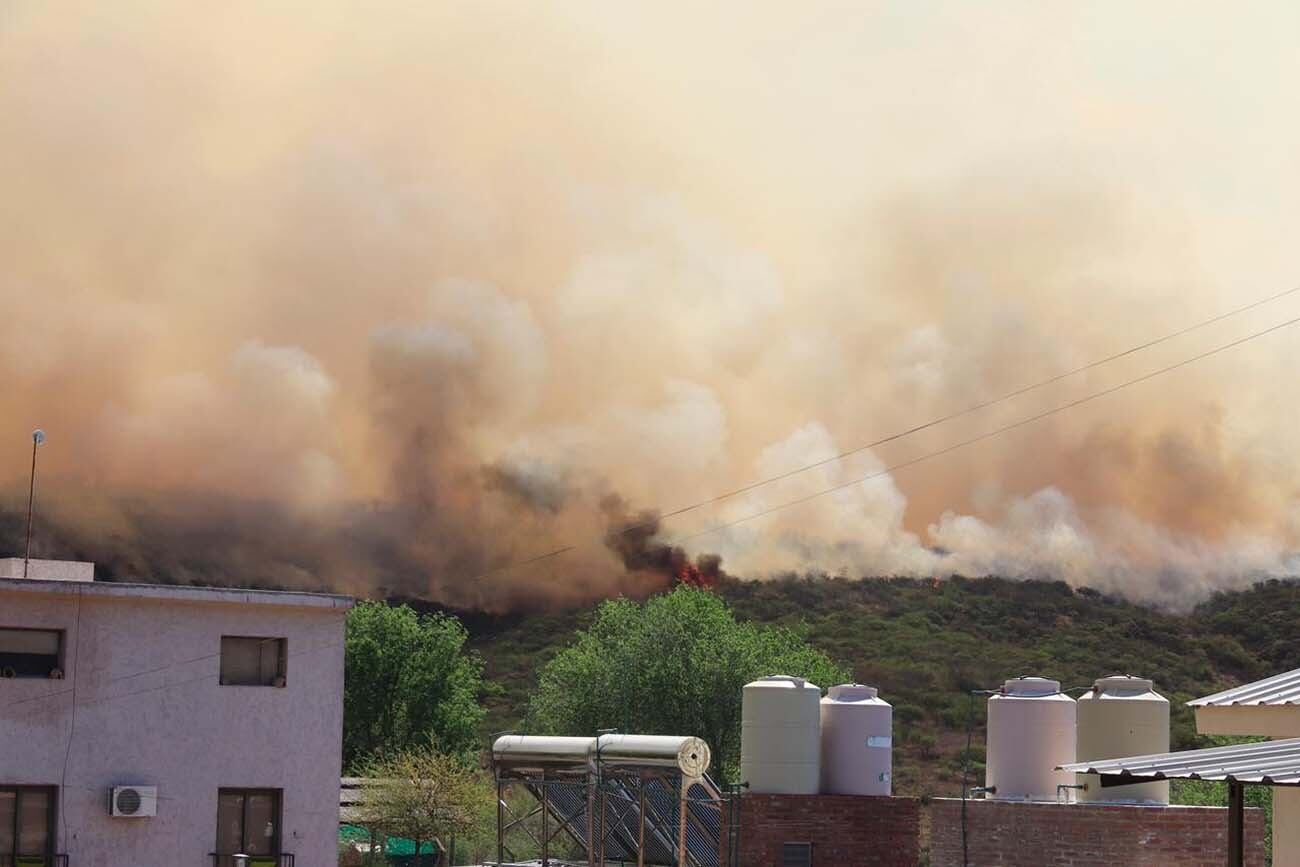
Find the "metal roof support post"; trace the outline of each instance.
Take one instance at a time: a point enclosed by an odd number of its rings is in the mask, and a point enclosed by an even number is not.
[[[726,811],[721,814],[725,819],[725,829],[726,850],[725,867],[735,867],[736,852],[735,842],[735,825],[738,820],[738,799],[736,794],[737,786],[728,786],[722,809]]]
[[[498,773],[497,780],[497,861],[498,865],[504,862],[504,799],[503,784],[501,778]]]
[[[1231,779],[1228,784],[1228,867],[1244,867],[1244,785],[1240,782]]]
[[[603,770],[599,777],[598,790],[599,806],[598,821],[599,829],[598,840],[599,844],[597,865],[604,867],[606,860],[606,845],[608,832],[607,825],[607,796]]]
[[[545,768],[541,772],[541,780],[540,784],[542,812],[542,845],[541,849],[542,859],[542,867],[549,867],[549,844],[550,840],[549,821],[549,804],[547,792],[547,782]]]
[[[588,793],[588,803],[587,818],[588,824],[587,843],[589,867],[597,867],[595,831],[596,789],[597,782],[595,776],[589,776],[587,785]]]
[[[597,807],[598,811],[595,822],[598,831],[595,837],[591,839],[591,853],[594,865],[598,867],[604,867],[605,861],[605,790],[601,757],[602,746],[600,736],[607,730],[598,730],[595,747],[595,776]]]
[[[679,812],[678,847],[678,867],[688,867],[687,852],[687,812],[690,781],[684,775],[680,779]]]
[[[645,867],[645,812],[646,808],[645,789],[645,777],[643,771],[638,777],[638,796],[639,802],[638,817],[638,840],[637,867]]]

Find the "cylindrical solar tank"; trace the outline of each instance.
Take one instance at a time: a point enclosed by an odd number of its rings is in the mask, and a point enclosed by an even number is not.
[[[527,769],[560,768],[576,769],[586,767],[596,746],[596,737],[573,737],[505,735],[496,739],[493,745],[493,762],[499,768],[517,770]]]
[[[786,794],[817,794],[820,788],[821,752],[820,723],[820,688],[802,678],[783,676],[763,677],[744,686],[742,701],[741,779],[749,784],[751,793]]]
[[[657,766],[672,768],[691,778],[703,777],[710,764],[711,752],[709,745],[700,738],[683,736],[662,736],[623,734],[606,734],[597,739],[596,748],[600,762],[605,765]]]
[[[890,796],[892,785],[892,706],[878,697],[877,688],[856,684],[844,684],[831,687],[820,703],[821,733],[821,792],[825,794],[870,795]]]
[[[1076,762],[1168,753],[1170,741],[1170,706],[1168,700],[1154,691],[1152,681],[1130,676],[1118,675],[1097,679],[1092,690],[1080,697],[1077,706]],[[1169,799],[1169,782],[1161,781],[1102,788],[1099,776],[1079,774],[1076,782],[1088,788],[1076,792],[1079,801],[1167,804]]]
[[[1058,785],[1073,785],[1075,775],[1054,770],[1057,766],[1074,762],[1076,734],[1076,701],[1060,693],[1060,682],[1038,677],[1024,677],[1006,681],[1001,691],[988,700],[986,788],[996,789],[985,796],[1001,800],[1034,800],[1053,801],[1068,797],[1070,789],[1058,789]]]

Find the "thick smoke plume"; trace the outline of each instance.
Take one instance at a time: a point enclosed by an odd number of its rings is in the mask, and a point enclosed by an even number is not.
[[[645,576],[652,587],[666,588],[679,584],[700,588],[716,588],[725,576],[720,557],[714,554],[702,554],[693,558],[683,547],[664,543],[658,540],[663,528],[660,516],[652,510],[629,515],[624,502],[616,495],[609,495],[600,503],[610,526],[604,538],[606,546],[618,555],[625,570],[630,574]]]
[[[654,517],[1004,393],[1295,284],[1293,227],[1300,221],[1300,119],[1272,99],[1279,82],[1300,80],[1296,4],[1252,4],[1225,29],[1216,11],[1163,2],[1109,9],[1067,3],[999,10],[960,4],[711,4],[303,2],[228,6],[10,2],[0,24],[0,547],[19,546],[31,428],[50,432],[41,456],[36,552],[97,559],[114,578],[282,585],[418,595],[464,609],[575,604],[610,594],[649,592],[693,569],[755,578],[790,569],[857,574],[1049,576],[1170,605],[1300,567],[1300,429],[1294,424],[1295,333],[1285,332],[970,448],[707,535],[696,535],[1109,386],[1299,313],[1299,295],[919,435],[661,522]]]

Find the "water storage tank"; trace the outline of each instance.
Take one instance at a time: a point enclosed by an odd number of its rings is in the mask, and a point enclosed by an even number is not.
[[[1076,761],[1111,759],[1169,752],[1170,738],[1170,706],[1168,700],[1154,691],[1152,681],[1136,677],[1116,675],[1097,679],[1092,690],[1079,699],[1077,707],[1077,738]],[[1103,788],[1098,776],[1079,774],[1076,782],[1087,787],[1076,794],[1081,801],[1167,804],[1169,799],[1169,783],[1162,781]]]
[[[1074,761],[1076,733],[1076,702],[1060,692],[1059,682],[1037,677],[1024,677],[1006,681],[1001,692],[988,700],[987,755],[986,786],[997,789],[988,798],[1057,801],[1059,785],[1074,785],[1074,775],[1053,770],[1058,766]],[[1067,797],[1071,790],[1060,790],[1060,797]]]
[[[748,684],[742,690],[741,779],[749,784],[752,793],[787,794],[817,794],[820,786],[820,688],[800,678],[773,675]]]
[[[820,703],[822,761],[821,792],[826,794],[871,795],[889,796],[891,792],[892,766],[892,706],[878,697],[877,688],[855,684],[832,686]]]

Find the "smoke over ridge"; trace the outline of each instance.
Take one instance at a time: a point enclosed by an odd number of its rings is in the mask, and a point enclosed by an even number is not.
[[[1122,10],[1049,3],[1012,11],[944,4],[609,4],[315,2],[198,10],[131,0],[111,5],[11,3],[0,25],[0,548],[20,539],[31,428],[44,426],[37,552],[102,560],[117,577],[393,591],[484,609],[568,604],[657,588],[685,568],[757,578],[788,569],[863,575],[989,574],[1057,578],[1163,604],[1185,605],[1217,589],[1300,571],[1300,431],[1294,423],[1295,336],[1286,332],[962,451],[679,545],[674,540],[925,453],[1135,376],[1300,312],[1296,296],[1001,406],[662,522],[655,516],[979,402],[1295,284],[1292,229],[1300,218],[1300,123],[1277,88],[1300,77],[1295,4],[1255,3],[1226,27],[1215,12],[1162,2]],[[569,544],[574,550],[512,570],[503,566]]]

